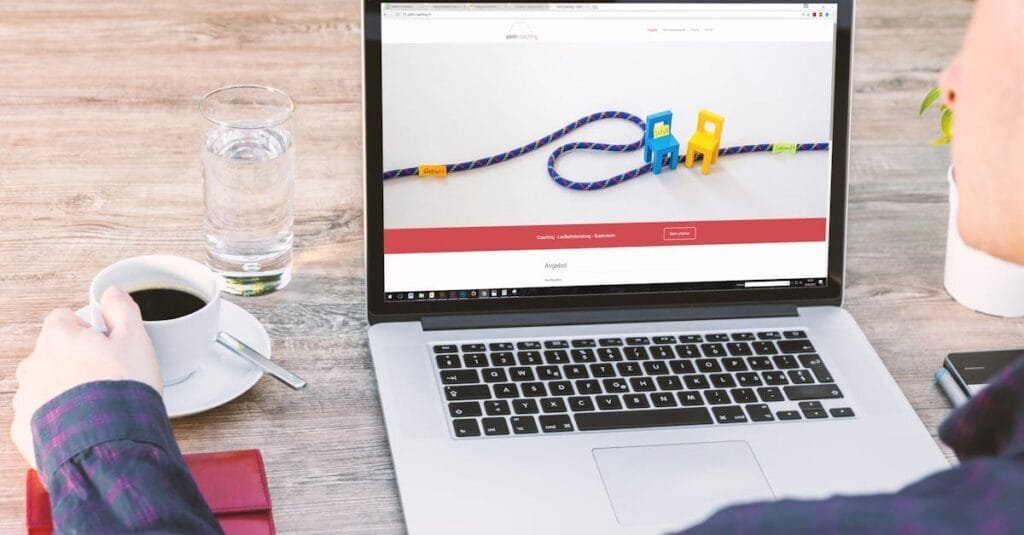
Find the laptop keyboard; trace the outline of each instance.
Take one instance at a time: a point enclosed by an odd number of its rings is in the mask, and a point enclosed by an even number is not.
[[[538,339],[431,345],[454,437],[504,436],[643,428],[854,417],[854,412],[803,330],[675,334],[652,336]]]

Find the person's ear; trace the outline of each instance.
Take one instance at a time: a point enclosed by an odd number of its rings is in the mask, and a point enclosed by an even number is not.
[[[962,53],[958,53],[954,57],[942,72],[939,81],[940,88],[945,105],[951,109],[954,108],[959,87],[961,75]]]

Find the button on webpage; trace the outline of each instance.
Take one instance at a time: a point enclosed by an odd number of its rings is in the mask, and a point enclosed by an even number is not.
[[[697,236],[697,231],[696,227],[665,227],[663,230],[663,239],[666,241],[678,241],[695,240]]]

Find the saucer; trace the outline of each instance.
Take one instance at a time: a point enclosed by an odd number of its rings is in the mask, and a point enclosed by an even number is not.
[[[232,401],[253,387],[264,374],[260,369],[215,342],[211,342],[208,355],[201,358],[199,367],[187,378],[175,384],[163,387],[163,399],[169,418],[183,417],[207,411]],[[269,335],[257,319],[239,306],[222,299],[220,317],[222,330],[229,333],[268,357],[272,355]],[[77,311],[78,316],[89,322],[88,306]]]

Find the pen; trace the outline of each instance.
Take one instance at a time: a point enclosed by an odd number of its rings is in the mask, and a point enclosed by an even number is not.
[[[959,407],[967,403],[968,397],[955,381],[947,369],[941,368],[935,374],[935,380],[939,387],[950,401],[954,407]]]

